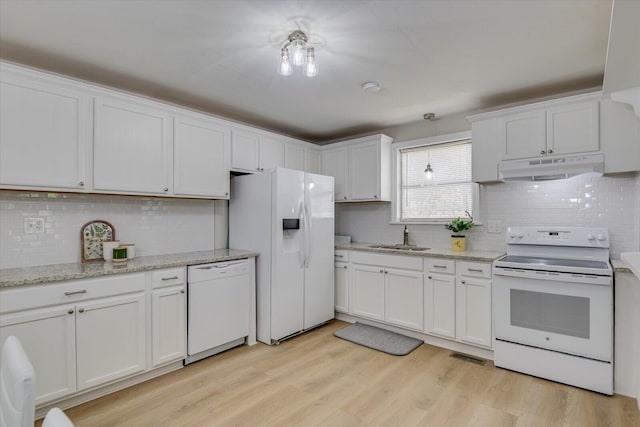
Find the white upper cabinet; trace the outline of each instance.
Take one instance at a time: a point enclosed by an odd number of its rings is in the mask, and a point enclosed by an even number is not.
[[[286,144],[284,148],[285,166],[287,168],[301,171],[305,171],[305,149],[301,146]]]
[[[636,171],[640,171],[640,119],[635,115],[632,107],[628,105],[615,102],[609,99],[603,99],[600,103],[600,117],[601,145],[605,158],[605,173]]]
[[[273,137],[265,136],[260,136],[259,151],[259,165],[261,171],[268,169],[273,169],[279,167],[285,167],[285,147],[283,142]]]
[[[304,171],[309,173],[322,174],[322,161],[321,152],[317,150],[313,149],[306,149],[305,152],[304,167]]]
[[[90,140],[91,120],[91,99],[89,95],[62,82],[56,83],[55,79],[46,78],[32,73],[27,73],[2,65],[0,88],[0,188],[10,188],[59,189],[69,191],[85,191],[86,183],[87,148]]]
[[[172,172],[170,163],[171,149],[171,117],[168,113],[137,102],[107,97],[98,97],[95,101],[94,148],[93,153],[93,189],[102,192],[118,192],[166,195],[170,193],[170,177]]]
[[[337,201],[349,201],[348,188],[348,148],[343,147],[341,148],[333,149],[322,152],[322,175],[334,176],[334,199]]]
[[[601,101],[599,93],[576,96],[472,116],[468,117],[472,124],[473,164],[473,181],[478,182],[498,181],[497,164],[505,160],[540,158],[602,151],[605,155],[605,171],[614,172],[607,167],[609,157],[605,143],[601,144],[600,124],[603,116],[600,112]],[[616,119],[610,117],[609,122],[615,123]],[[605,131],[601,138],[605,139]]]
[[[335,177],[335,202],[356,201],[390,201],[390,146],[392,139],[385,135],[375,135],[338,143],[333,147],[322,152],[322,166],[323,174]]]
[[[222,199],[229,198],[231,133],[230,127],[220,125],[210,120],[192,118],[184,116],[176,116],[174,122],[174,194],[182,196],[208,197]]]
[[[285,143],[273,137],[265,136],[251,131],[234,129],[232,132],[232,158],[231,169],[244,172],[256,172],[285,166]]]

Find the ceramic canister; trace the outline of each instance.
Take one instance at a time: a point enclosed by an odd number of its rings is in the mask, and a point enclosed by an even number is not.
[[[118,246],[122,247],[126,247],[127,249],[127,259],[130,260],[135,258],[135,244],[133,243],[123,243]]]
[[[112,241],[105,241],[102,243],[103,247],[103,257],[105,261],[112,261],[113,257],[113,248],[114,248],[120,245],[120,243],[117,239]]]

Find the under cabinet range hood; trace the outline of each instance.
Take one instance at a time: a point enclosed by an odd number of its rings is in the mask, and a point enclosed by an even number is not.
[[[588,154],[586,155],[577,155],[549,158],[505,161],[498,164],[498,178],[502,181],[538,181],[563,179],[582,174],[589,173],[597,174],[601,176],[604,170],[604,154]]]

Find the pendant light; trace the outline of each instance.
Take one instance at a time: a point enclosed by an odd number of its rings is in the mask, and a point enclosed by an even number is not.
[[[424,169],[423,185],[429,186],[433,186],[436,185],[436,179],[435,174],[430,164],[431,163],[428,163],[425,170]]]
[[[279,74],[286,76],[292,75],[293,67],[302,67],[303,74],[308,77],[315,77],[318,73],[318,69],[314,47],[307,47],[308,39],[307,34],[297,29],[290,34],[281,50],[280,61],[278,69]]]

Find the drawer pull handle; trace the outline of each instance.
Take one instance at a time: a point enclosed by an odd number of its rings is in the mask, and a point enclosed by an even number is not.
[[[79,290],[81,291],[65,292],[64,294],[65,296],[69,296],[79,294],[84,294],[88,292],[85,290]]]
[[[334,257],[344,258],[344,255],[341,255],[335,254]]]
[[[481,269],[468,268],[468,271],[471,272],[480,272],[480,273],[484,271]]]
[[[443,265],[433,265],[434,268],[445,268],[446,270],[447,266]]]
[[[173,276],[171,277],[163,277],[162,279],[163,281],[176,280],[178,279],[178,276]]]

